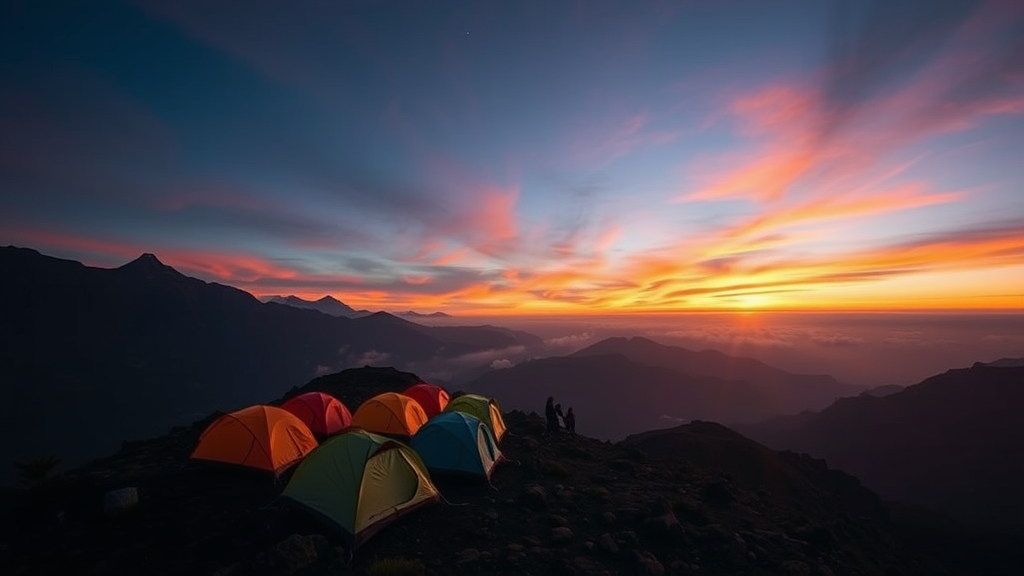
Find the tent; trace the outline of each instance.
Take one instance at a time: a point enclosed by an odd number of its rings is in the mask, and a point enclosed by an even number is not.
[[[434,416],[444,410],[449,401],[449,395],[442,387],[421,382],[410,387],[402,393],[416,400],[421,406],[429,418]]]
[[[300,418],[314,433],[322,437],[335,435],[351,424],[352,415],[347,407],[341,402],[332,396],[321,392],[309,392],[294,397],[285,402],[281,407]]]
[[[475,394],[466,394],[452,399],[443,412],[461,412],[475,416],[492,432],[496,441],[500,442],[506,431],[506,427],[500,409],[496,400]]]
[[[348,540],[352,551],[389,523],[419,507],[439,500],[440,496],[419,456],[405,444],[364,430],[352,429],[327,441],[305,459],[292,476],[282,496],[336,528]]]
[[[428,419],[423,409],[417,401],[402,394],[389,392],[372,397],[359,406],[352,418],[351,425],[376,433],[408,438],[412,436]]]
[[[271,406],[257,405],[221,416],[207,427],[201,435],[197,446],[191,455],[193,459],[214,461],[250,467],[279,474],[317,447],[317,442],[309,428],[296,416],[284,409]]]
[[[489,429],[477,417],[461,412],[446,412],[432,418],[418,430],[409,444],[419,455],[431,473],[445,473],[489,477],[495,465],[503,457]]]

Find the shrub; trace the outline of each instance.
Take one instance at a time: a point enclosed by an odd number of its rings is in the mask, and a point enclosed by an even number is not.
[[[32,485],[38,484],[45,480],[47,477],[60,462],[60,458],[51,455],[32,458],[22,462],[16,463],[22,482]]]

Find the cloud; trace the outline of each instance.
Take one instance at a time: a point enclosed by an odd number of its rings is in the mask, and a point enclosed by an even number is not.
[[[314,371],[314,377],[317,377],[332,373],[336,370],[330,366],[322,365],[318,364]]]
[[[863,345],[866,341],[862,338],[838,334],[828,334],[826,335],[813,335],[810,339],[817,344],[829,347],[850,347]]]
[[[359,367],[366,366],[371,366],[375,365],[379,366],[388,364],[392,359],[391,353],[374,350],[370,350],[365,352],[352,362],[352,365]]]
[[[495,360],[490,363],[490,368],[493,370],[499,370],[511,368],[515,364],[511,361],[503,358]]]
[[[653,128],[650,114],[647,110],[618,118],[609,126],[594,126],[594,114],[588,114],[582,126],[570,128],[574,139],[569,156],[573,164],[589,168],[602,167],[643,148],[662,146],[673,142],[681,136],[681,131],[661,128]]]
[[[729,326],[717,326],[704,328],[681,329],[657,332],[650,334],[654,336],[662,336],[675,339],[694,340],[718,346],[725,344],[737,345],[742,344],[770,347],[792,347],[801,339],[807,335],[804,331],[793,329],[753,328]]]
[[[548,338],[543,342],[546,346],[554,348],[563,348],[578,349],[585,346],[594,339],[593,333],[589,331],[557,337]]]

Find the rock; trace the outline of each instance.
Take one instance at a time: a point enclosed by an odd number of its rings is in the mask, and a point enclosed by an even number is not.
[[[544,510],[547,506],[547,496],[546,491],[542,486],[532,485],[525,488],[520,498],[524,506],[530,509],[537,510]]]
[[[466,564],[478,561],[481,557],[481,552],[474,548],[468,548],[463,550],[457,555],[456,564],[460,566]]]
[[[268,576],[289,576],[314,564],[323,557],[330,556],[331,547],[327,538],[321,535],[304,535],[294,534],[258,554],[252,561],[250,565],[250,573]]]
[[[780,565],[780,569],[778,573],[782,576],[810,576],[811,572],[810,566],[801,560],[787,560]]]
[[[609,526],[614,526],[617,522],[617,518],[615,514],[611,512],[604,512],[601,517],[604,523]]]
[[[561,515],[551,514],[547,518],[550,525],[555,526],[567,526],[568,522],[567,518]]]
[[[635,532],[631,531],[622,531],[617,534],[619,540],[626,544],[632,545],[636,545],[640,542]]]
[[[541,545],[542,541],[537,536],[529,535],[522,538],[523,542],[531,546],[536,547]]]
[[[550,538],[552,545],[566,545],[573,540],[574,534],[570,528],[563,526],[552,528]]]
[[[663,576],[665,572],[665,568],[657,559],[654,555],[647,551],[634,551],[634,556],[636,564],[636,572],[638,576]]]
[[[602,566],[594,560],[583,556],[576,556],[571,562],[571,567],[574,574],[585,576],[603,574]]]
[[[600,550],[609,554],[618,554],[619,550],[619,547],[614,538],[611,534],[606,532],[600,536],[597,541],[597,545]]]
[[[663,515],[647,519],[643,526],[645,534],[654,538],[662,540],[680,541],[685,539],[685,531],[677,518],[671,511]]]
[[[516,553],[522,552],[526,548],[522,544],[514,543],[509,543],[506,548],[511,552]]]
[[[105,494],[103,502],[103,510],[105,515],[110,518],[121,516],[130,512],[138,506],[139,502],[139,496],[137,488],[133,487],[119,489],[110,491]]]
[[[669,570],[671,574],[676,575],[684,575],[692,573],[691,565],[684,561],[677,560],[672,562],[669,566]]]
[[[484,517],[492,521],[498,521],[499,517],[498,511],[493,509],[489,509],[483,512]]]
[[[729,485],[728,481],[723,479],[719,479],[710,482],[705,485],[703,489],[703,493],[707,501],[718,507],[725,507],[732,503],[735,499],[733,492]]]

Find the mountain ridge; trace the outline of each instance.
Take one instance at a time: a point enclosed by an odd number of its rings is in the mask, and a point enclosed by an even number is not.
[[[996,367],[978,363],[971,367],[950,370],[888,395],[876,397],[869,394],[841,399],[821,411],[778,417],[759,423],[737,426],[741,432],[776,449],[796,450],[827,459],[832,465],[858,475],[869,486],[888,498],[939,508],[975,525],[995,524],[1024,534],[1024,462],[1009,455],[1024,453],[1024,366]]]
[[[352,319],[263,302],[243,290],[186,276],[160,262],[156,256],[142,256],[118,268],[89,267],[75,261],[50,257],[31,249],[9,247],[0,249],[0,314],[6,320],[0,328],[0,380],[10,399],[0,404],[0,417],[12,432],[0,439],[0,446],[10,458],[0,465],[0,486],[13,478],[13,462],[51,453],[69,464],[115,447],[123,440],[158,432],[174,422],[194,418],[213,409],[269,396],[318,374],[356,365],[444,362],[463,354],[503,347],[536,345],[541,339],[525,333],[468,327],[437,329],[383,313]],[[19,441],[14,431],[34,429]]]
[[[266,477],[207,466],[187,459],[201,432],[218,414],[213,414],[157,438],[127,443],[117,452],[23,493],[1,519],[5,546],[0,549],[0,568],[6,573],[216,574],[238,576],[273,573],[313,576],[364,574],[378,561],[402,557],[424,575],[558,573],[596,576],[605,573],[676,574],[845,574],[1011,574],[1019,566],[1020,550],[1001,556],[988,551],[973,536],[951,525],[940,534],[957,542],[964,559],[923,543],[912,546],[904,533],[916,534],[914,526],[892,521],[880,500],[850,477],[806,456],[777,454],[718,424],[704,423],[642,434],[627,442],[612,444],[565,433],[549,434],[538,415],[506,411],[509,433],[501,446],[509,460],[496,468],[491,483],[456,482],[434,477],[447,500],[461,504],[428,506],[391,524],[356,551],[351,560],[327,527],[277,499],[288,473],[278,485]],[[401,390],[420,378],[392,368],[362,368],[319,377],[269,403],[278,404],[294,394],[315,390],[330,393],[352,407],[380,392]],[[100,505],[106,492],[127,486],[136,487],[141,499],[136,512],[105,518]],[[774,494],[777,485],[758,479],[775,477],[780,471],[806,495],[797,508],[793,499]],[[671,453],[648,442],[677,439],[682,434],[700,437],[700,446],[677,445]],[[708,467],[708,453],[729,455]]]

